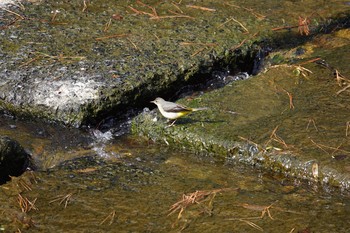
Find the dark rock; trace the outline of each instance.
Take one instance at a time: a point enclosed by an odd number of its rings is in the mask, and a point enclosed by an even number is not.
[[[1,184],[9,180],[11,176],[19,176],[25,171],[29,164],[30,160],[30,156],[17,141],[5,136],[0,136],[0,184]]]

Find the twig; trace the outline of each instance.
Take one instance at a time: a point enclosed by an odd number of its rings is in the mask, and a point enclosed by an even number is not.
[[[154,17],[155,15],[155,17],[159,15],[157,13],[155,7],[150,6],[138,0],[137,3],[143,6],[147,7],[152,10],[153,14]]]
[[[171,4],[178,10],[182,13],[184,13],[180,8],[180,7],[173,2]]]
[[[104,28],[103,31],[103,32],[107,32],[109,29],[112,21],[111,17],[107,23],[106,23]]]
[[[127,7],[129,8],[134,12],[137,14],[142,14],[142,12],[130,6]]]
[[[328,154],[330,154],[325,150],[318,144],[311,139],[310,139],[313,144],[324,152]]]
[[[306,68],[299,65],[294,65],[282,64],[280,65],[274,65],[270,67],[265,72],[269,71],[270,69],[282,67],[293,68],[298,72],[298,76],[299,75],[301,74],[303,77],[307,78],[307,75],[314,73],[310,70]]]
[[[310,22],[310,21],[307,17],[303,18],[304,17],[299,16],[299,20],[298,31],[301,35],[305,34],[306,36],[310,34],[309,26]]]
[[[116,211],[114,210],[102,221],[101,221],[99,225],[101,225],[105,222],[110,218],[109,224],[107,225],[111,225],[113,223],[116,213]]]
[[[172,15],[162,16],[158,16],[150,17],[150,19],[159,19],[174,18],[192,18],[192,17],[187,15],[183,15],[177,14],[179,15]]]
[[[339,149],[339,148],[341,145],[337,147],[337,148],[321,144],[316,143],[315,141],[310,138],[311,142],[316,146],[323,151],[328,154],[331,154],[325,150],[324,148],[323,150],[323,147],[328,149],[332,149],[333,150],[332,154],[333,154],[337,151],[339,151],[343,153],[350,154],[350,151],[342,150],[344,149]]]
[[[338,95],[343,92],[349,88],[350,88],[350,84],[349,84],[343,88],[336,93],[336,95]]]
[[[244,137],[240,136],[237,137],[243,140],[248,142],[249,143],[253,144],[258,148],[262,149],[262,147],[258,144]]]
[[[86,11],[88,6],[87,7],[86,0],[83,0],[83,7],[82,12],[85,12]]]
[[[350,80],[343,75],[336,69],[334,69],[334,71],[338,85],[341,86],[342,86],[342,81],[347,82],[345,83],[350,83]]]
[[[199,49],[192,54],[191,53],[191,57],[193,57],[200,53],[207,48],[202,48],[200,49]]]
[[[232,18],[229,18],[229,19],[224,22],[225,23],[220,24],[217,28],[220,28],[229,22],[232,21]]]
[[[32,191],[32,189],[30,185],[31,185],[30,181],[29,182],[30,184],[29,184],[24,180],[21,178],[18,180],[18,185],[23,187],[26,191]]]
[[[26,62],[21,64],[20,66],[19,64],[19,68],[24,67],[22,66],[26,66],[31,63],[39,59],[40,58],[41,58],[40,54],[39,56],[37,56],[34,58]]]
[[[223,188],[221,189],[220,189],[196,191],[192,193],[182,195],[182,199],[177,202],[170,207],[168,217],[177,211],[179,211],[178,215],[178,219],[180,219],[184,210],[188,207],[194,204],[199,204],[204,201],[208,199],[205,199],[211,195],[214,195],[219,192],[228,191],[233,191],[238,189],[227,188]],[[209,200],[212,201],[212,199]]]
[[[324,60],[318,59],[320,60],[317,60],[316,64],[321,65],[321,66],[326,68],[330,70],[335,76],[337,84],[341,87],[345,85],[347,85],[335,94],[338,95],[343,92],[350,88],[350,79],[349,79],[343,75],[336,69],[330,65]]]
[[[205,46],[210,47],[214,47],[218,45],[215,43],[210,43],[194,42],[180,42],[180,45],[186,46],[197,45]]]
[[[59,12],[60,14],[60,11],[59,10],[55,10],[50,12],[54,15],[52,15],[50,23],[54,23],[55,20]]]
[[[315,62],[321,60],[321,58],[315,58],[301,63],[298,63],[299,66],[305,65],[306,64]]]
[[[242,219],[239,219],[239,221],[245,222],[245,223],[254,228],[262,232],[264,231],[263,228],[262,228],[256,224],[250,221]]]
[[[257,211],[261,211],[261,216],[258,218],[262,219],[264,218],[266,214],[267,214],[270,219],[273,220],[274,220],[274,219],[271,214],[269,209],[277,202],[279,201],[277,200],[271,204],[267,206],[257,205],[253,205],[245,203],[241,205],[244,208]]]
[[[231,17],[231,19],[237,23],[248,33],[249,33],[249,31],[242,23],[235,19],[236,18]]]
[[[160,39],[155,33],[151,33],[156,37],[157,41],[160,41]]]
[[[35,205],[35,203],[37,199],[36,197],[33,201],[29,201],[29,199],[25,197],[24,197],[20,194],[18,194],[17,200],[18,202],[22,212],[25,213],[26,213],[33,209],[34,210],[38,210],[38,209]]]
[[[245,8],[247,7],[241,7],[244,9],[250,12],[257,18],[261,20],[265,18],[266,18],[266,16],[255,12],[251,9]]]
[[[233,51],[241,47],[248,39],[253,38],[258,34],[258,33],[259,32],[255,33],[251,36],[248,38],[243,39],[240,43],[241,44],[239,44],[235,46],[230,48],[230,49],[228,50]]]
[[[306,129],[307,131],[309,128],[309,126],[312,121],[314,128],[317,130],[315,131],[319,131],[315,123],[314,119],[309,119]]]
[[[240,9],[241,7],[237,5],[235,5],[231,3],[225,2],[224,4],[235,8]]]
[[[15,15],[19,17],[23,20],[26,18],[17,13],[13,11],[7,9],[3,7],[0,7],[0,9],[1,9],[7,12]]]
[[[19,1],[21,0],[16,0],[16,3],[12,2],[13,3],[9,3],[17,7],[22,8],[20,9],[24,11],[25,9],[24,5]]]
[[[270,30],[275,31],[286,29],[298,28],[297,27],[299,26],[283,26],[281,27],[273,28]]]
[[[276,126],[272,132],[270,136],[270,140],[273,140],[281,144],[285,147],[288,148],[288,146],[283,139],[276,134],[276,132],[279,126]]]
[[[63,56],[63,54],[60,54],[56,56],[54,56],[40,52],[35,52],[35,54],[39,54],[41,58],[42,57],[53,59],[60,61],[64,60],[65,59],[78,60],[82,60],[86,58],[87,57],[79,56]]]
[[[289,103],[290,109],[294,109],[296,107],[294,107],[292,94],[290,93],[286,90],[282,88],[284,92],[285,91],[286,92],[289,98]]]
[[[240,42],[241,43],[236,46],[231,48],[229,49],[233,51],[235,50],[242,46],[245,42],[247,39],[246,37],[245,39],[244,39]]]
[[[233,21],[237,23],[248,33],[249,33],[249,30],[240,22],[234,18],[233,17],[229,17],[231,18],[227,20],[223,23],[218,26],[218,28],[222,27],[223,26],[228,23],[228,22]]]
[[[186,7],[191,8],[197,9],[205,11],[215,12],[217,10],[215,9],[210,8],[194,5],[186,5]]]
[[[64,201],[65,205],[64,203],[64,207],[65,209],[70,201],[71,201],[73,194],[74,193],[70,193],[68,194],[64,196],[65,195],[59,195],[55,197],[57,198],[55,198],[48,203],[50,204],[54,202],[59,201],[60,201],[59,204],[60,206]]]
[[[126,38],[133,46],[136,50],[140,50],[139,49],[133,41],[132,41],[128,38]]]
[[[304,35],[305,34],[306,36],[310,34],[309,23],[310,25],[310,21],[307,16],[304,18],[299,16],[298,22],[298,26],[286,26],[274,28],[270,29],[273,31],[276,31],[286,29],[298,28],[298,31],[300,35]]]
[[[346,123],[346,137],[349,135],[348,132],[350,128],[350,121],[349,121],[347,122]]]

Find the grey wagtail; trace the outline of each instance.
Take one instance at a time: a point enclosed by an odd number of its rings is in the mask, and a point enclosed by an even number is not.
[[[167,101],[159,97],[158,97],[153,101],[150,102],[156,104],[159,110],[164,117],[171,120],[174,120],[169,127],[173,125],[177,119],[184,116],[189,114],[190,113],[196,111],[205,110],[208,108],[190,108],[182,105]]]

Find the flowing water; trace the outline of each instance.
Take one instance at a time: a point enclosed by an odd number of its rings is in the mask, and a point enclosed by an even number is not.
[[[11,136],[18,135],[17,139],[34,153],[39,166],[36,171],[29,171],[0,187],[0,199],[3,210],[0,214],[0,231],[9,232],[19,231],[28,232],[212,232],[348,232],[349,226],[348,221],[350,200],[348,195],[340,191],[299,180],[270,174],[253,167],[246,167],[229,160],[221,161],[209,156],[198,155],[157,145],[139,138],[130,136],[113,139],[108,132],[72,130],[50,125],[45,125],[38,122],[21,122],[3,118],[1,122],[1,133]],[[45,162],[46,152],[54,158],[65,155],[65,161],[54,159]]]
[[[17,120],[0,116],[0,133],[18,140],[33,156],[35,167],[0,187],[0,232],[203,232],[298,232],[302,233],[317,232],[349,232],[350,195],[339,190],[313,183],[263,171],[258,168],[243,166],[233,161],[189,153],[180,148],[176,150],[133,136],[116,137],[108,131],[70,129],[37,121]],[[314,1],[283,1],[269,1],[275,4],[261,12],[276,21],[297,23],[298,8],[310,9],[304,15],[316,15],[331,14],[334,7],[348,7],[348,1],[340,1],[330,4],[328,8],[322,7]],[[332,54],[331,64],[336,64],[343,73],[348,73],[348,62],[344,59],[338,61],[340,57],[348,58],[348,45],[337,52]],[[260,28],[262,24],[251,15],[254,20],[243,22],[252,24],[249,29],[254,32],[253,28]],[[274,18],[271,8],[282,12],[286,19]],[[261,5],[267,5],[264,1],[251,1],[251,5],[258,9]],[[342,37],[342,43],[348,44],[349,32],[347,29]],[[319,40],[321,48],[328,47],[330,39]],[[42,6],[47,18],[51,17],[50,10]],[[261,125],[248,132],[256,135]],[[97,16],[101,16],[98,8],[91,8]],[[242,8],[234,14],[248,14]],[[66,37],[59,43],[66,49]],[[306,143],[302,148],[307,152],[311,147]],[[87,14],[96,22],[100,22],[91,14]],[[237,7],[231,4],[231,8],[230,13]],[[12,42],[8,48],[17,47]],[[154,40],[154,34],[146,32]],[[293,17],[294,21],[290,21],[286,17]],[[297,135],[300,130],[289,135]],[[108,8],[111,13],[118,12]],[[331,137],[335,140],[340,139],[336,136]],[[348,140],[343,138],[345,146]],[[227,25],[227,30],[234,26]],[[63,34],[60,28],[57,33]],[[175,35],[181,37],[181,42],[184,35]],[[218,40],[226,41],[225,37]]]

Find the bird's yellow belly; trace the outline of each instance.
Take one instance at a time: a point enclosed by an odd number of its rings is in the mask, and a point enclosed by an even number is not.
[[[167,118],[173,120],[181,117],[186,115],[190,113],[191,112],[169,112],[161,111],[162,115]]]

